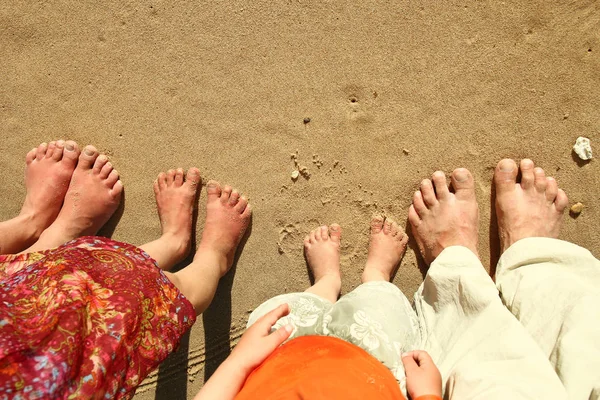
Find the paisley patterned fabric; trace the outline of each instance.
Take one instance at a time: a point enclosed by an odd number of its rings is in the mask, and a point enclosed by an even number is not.
[[[195,323],[196,315],[191,304],[168,279],[147,254],[135,246],[98,237],[85,237],[68,243],[56,249],[21,255],[0,256],[0,398],[22,399],[37,398],[131,398],[136,388],[149,373],[176,348],[181,336]]]
[[[317,335],[337,337],[361,348],[388,367],[398,382],[402,391],[406,396],[406,379],[401,357],[402,353],[416,349],[421,341],[421,334],[416,314],[408,300],[396,286],[387,281],[363,283],[353,291],[340,298],[335,304],[312,293],[293,293],[277,296],[260,305],[250,316],[248,326],[256,322],[260,317],[282,304],[287,303],[290,307],[290,314],[282,318],[273,326],[274,330],[289,323],[295,327],[289,340],[303,336]]]

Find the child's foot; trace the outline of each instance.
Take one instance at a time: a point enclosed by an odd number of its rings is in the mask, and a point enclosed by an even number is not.
[[[521,182],[517,183],[518,168],[516,163],[511,159],[503,159],[497,165],[494,176],[496,191],[496,209],[502,253],[518,240],[529,237],[541,237],[558,238],[563,213],[568,205],[568,198],[564,191],[558,188],[555,178],[546,177],[543,169],[534,167],[534,163],[528,159],[523,159],[520,164],[521,174]]]
[[[388,218],[377,215],[372,218],[371,225],[369,248],[367,261],[362,276],[362,282],[377,281],[391,281],[392,278],[405,252],[408,240],[408,236],[402,231],[396,222]]]
[[[145,249],[158,263],[161,268],[168,269],[180,262],[189,254],[191,244],[193,213],[201,181],[200,172],[197,168],[190,168],[184,178],[184,170],[180,168],[176,170],[171,170],[159,174],[153,185],[162,231],[162,236],[156,242],[159,248],[155,249],[161,254],[155,256],[152,252]]]
[[[63,206],[58,216],[49,228],[45,230],[38,241],[27,251],[38,251],[56,247],[78,237],[96,234],[100,228],[104,225],[115,211],[120,203],[123,186],[119,178],[119,174],[112,166],[105,155],[99,155],[97,150],[92,146],[87,146],[80,155],[77,166],[73,173]]]
[[[478,255],[477,247],[478,241],[478,207],[475,196],[473,177],[467,169],[459,168],[452,173],[451,179],[454,193],[450,192],[443,172],[438,171],[433,174],[432,180],[426,179],[421,182],[420,190],[415,193],[409,211],[409,220],[411,224],[412,230],[425,262],[429,264],[447,247],[458,245],[469,248],[474,254]]]
[[[336,301],[341,289],[340,256],[341,227],[337,224],[332,224],[330,227],[324,226],[317,228],[304,238],[304,250],[308,266],[312,272],[315,281],[313,286],[307,290],[327,299],[332,302]]]
[[[26,163],[25,182],[27,193],[20,215],[29,217],[26,219],[31,222],[25,229],[31,229],[36,239],[56,218],[59,213],[73,173],[77,163],[80,152],[76,143],[72,141],[57,140],[48,144],[44,143],[33,149],[26,156]]]
[[[238,191],[228,186],[222,188],[218,182],[212,180],[207,183],[207,210],[205,226],[202,234],[202,238],[195,257],[197,259],[207,253],[211,253],[211,259],[214,255],[218,261],[221,276],[225,275],[232,266],[237,247],[249,224],[251,217],[251,207],[245,197],[240,195]]]

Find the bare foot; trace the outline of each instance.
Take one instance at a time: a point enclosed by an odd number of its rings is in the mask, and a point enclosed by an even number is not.
[[[80,152],[76,143],[72,141],[59,140],[48,144],[43,143],[29,152],[26,156],[26,163],[25,182],[27,194],[20,214],[28,217],[36,234],[36,238],[55,220],[60,210],[72,176],[77,163]]]
[[[306,291],[319,295],[327,299],[332,302],[336,301],[341,289],[340,256],[341,227],[337,224],[333,224],[329,228],[325,225],[315,229],[308,235],[304,238],[304,250],[308,266],[312,272],[315,280],[314,285]]]
[[[251,208],[247,199],[229,186],[221,187],[218,182],[212,180],[207,183],[207,212],[205,226],[202,234],[202,238],[196,254],[195,259],[201,257],[207,252],[217,256],[221,276],[225,275],[232,266],[236,249],[248,226],[251,218]]]
[[[112,166],[105,155],[98,155],[98,151],[92,146],[87,146],[80,155],[77,166],[74,171],[61,211],[52,225],[42,233],[39,240],[28,251],[37,251],[56,247],[66,242],[82,236],[93,235],[105,224],[117,208],[120,202],[123,186],[119,178],[119,174]]]
[[[497,165],[494,176],[496,191],[496,209],[502,253],[518,240],[529,237],[542,237],[557,238],[561,226],[563,213],[568,205],[568,198],[564,191],[559,189],[555,178],[547,177],[543,169],[534,167],[533,161],[526,159],[521,160],[520,167],[522,176],[520,183],[517,183],[518,168],[516,163],[511,159],[503,159]]]
[[[158,176],[153,185],[162,231],[162,236],[158,239],[140,246],[145,251],[156,261],[160,268],[167,271],[180,262],[190,253],[191,243],[193,214],[201,182],[200,171],[196,168],[191,168],[184,177],[184,170],[180,168],[176,170],[170,170],[166,173],[161,172]]]
[[[454,193],[449,190],[444,172],[438,171],[434,173],[431,180],[427,179],[423,180],[419,191],[415,192],[408,216],[415,238],[426,263],[430,264],[445,248],[456,245],[467,247],[477,255],[478,233],[478,207],[475,196],[473,177],[467,169],[459,168],[452,173],[451,180]]]
[[[362,282],[377,281],[390,281],[398,266],[405,252],[408,240],[408,236],[404,233],[396,222],[389,218],[385,218],[380,215],[372,217],[371,223],[370,240],[367,261],[362,276]]]

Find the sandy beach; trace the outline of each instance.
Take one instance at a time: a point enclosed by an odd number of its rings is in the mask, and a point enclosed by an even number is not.
[[[369,221],[375,212],[397,219],[405,228],[408,208],[420,181],[435,171],[466,167],[474,174],[481,218],[479,250],[484,267],[492,272],[499,253],[491,193],[493,168],[502,157],[529,158],[555,178],[573,203],[586,205],[578,219],[565,214],[561,237],[600,255],[600,170],[596,160],[580,162],[571,149],[577,137],[588,136],[600,157],[600,3],[590,0],[573,2],[547,1],[331,1],[279,0],[195,2],[158,0],[145,2],[115,1],[74,3],[54,0],[41,2],[12,1],[0,4],[0,136],[0,219],[18,215],[25,193],[23,178],[25,153],[45,140],[74,139],[81,145],[93,144],[110,156],[125,186],[125,202],[103,233],[118,240],[140,245],[161,234],[151,185],[157,174],[170,168],[200,167],[204,183],[211,179],[233,185],[250,198],[254,212],[251,231],[232,273],[224,278],[212,305],[169,359],[139,387],[135,399],[191,399],[243,332],[248,314],[262,302],[277,294],[303,290],[310,285],[302,250],[302,238],[317,225],[338,222],[344,230],[342,250],[343,294],[357,286],[366,259]],[[394,281],[411,299],[426,273],[412,240]],[[198,237],[202,227],[206,197],[204,188],[199,202]],[[308,173],[292,181],[292,171],[304,167]]]

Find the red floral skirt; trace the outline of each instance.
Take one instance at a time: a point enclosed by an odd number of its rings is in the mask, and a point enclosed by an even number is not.
[[[0,397],[41,398],[131,398],[144,378],[176,348],[182,335],[194,324],[196,316],[192,305],[168,279],[151,258],[142,250],[132,245],[98,237],[84,237],[68,243],[56,249],[20,255],[0,256]]]

